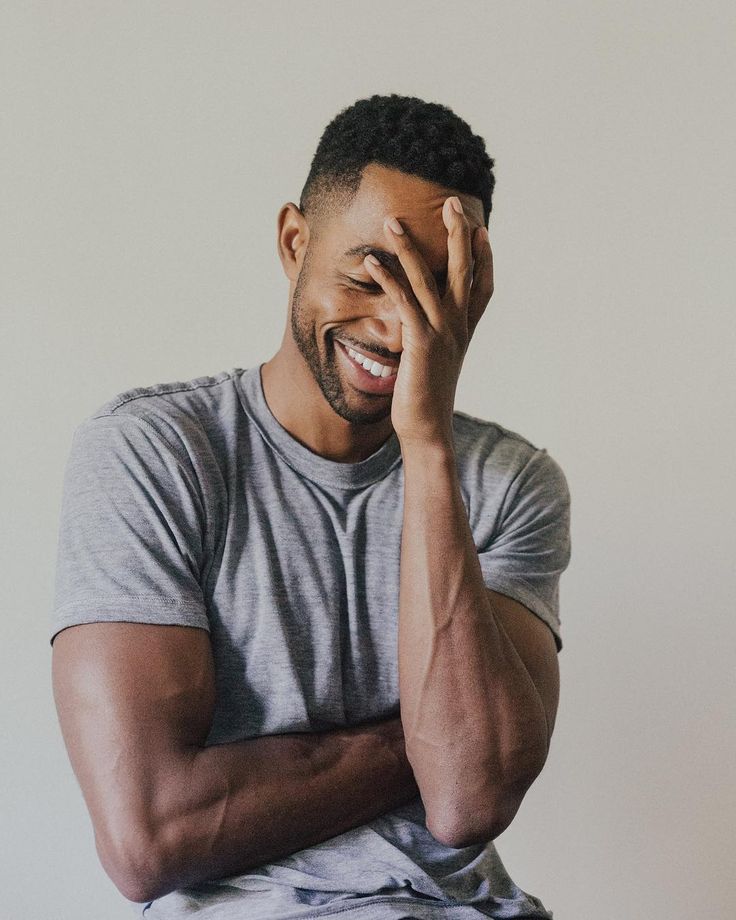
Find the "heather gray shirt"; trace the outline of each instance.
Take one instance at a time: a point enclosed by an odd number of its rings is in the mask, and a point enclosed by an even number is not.
[[[263,393],[260,365],[190,380],[130,389],[105,403],[75,429],[64,477],[51,634],[74,624],[109,621],[188,625],[209,631],[216,669],[216,708],[207,744],[287,732],[313,731],[398,714],[397,638],[403,475],[400,446],[395,433],[366,460],[342,464],[317,455],[295,440],[272,415]],[[412,802],[335,837],[239,875],[173,892],[135,910],[150,920],[196,916],[205,920],[283,920],[350,912],[351,920],[382,918],[551,918],[539,899],[515,886],[492,843],[455,849],[440,844],[428,832],[420,796]],[[559,579],[570,559],[570,496],[563,470],[547,452],[498,424],[455,411],[454,433],[460,485],[486,585],[521,602],[551,629],[560,652]]]

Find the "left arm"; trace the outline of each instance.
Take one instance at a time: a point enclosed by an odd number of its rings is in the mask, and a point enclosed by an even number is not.
[[[520,603],[485,587],[460,488],[452,442],[413,445],[404,451],[404,512],[401,548],[399,622],[399,691],[406,748],[427,812],[428,827],[435,837],[451,846],[463,846],[497,837],[511,822],[523,798],[545,763],[559,695],[559,674],[555,644],[550,628]]]

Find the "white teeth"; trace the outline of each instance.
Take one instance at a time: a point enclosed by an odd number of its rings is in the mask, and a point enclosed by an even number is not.
[[[389,366],[385,366],[376,361],[366,357],[360,353],[348,347],[347,350],[350,357],[360,364],[369,372],[374,376],[378,376],[385,377],[395,375],[396,369]]]

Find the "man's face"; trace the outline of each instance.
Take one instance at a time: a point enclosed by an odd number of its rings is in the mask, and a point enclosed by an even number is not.
[[[441,216],[444,199],[458,192],[376,164],[370,164],[364,171],[359,191],[349,208],[335,213],[321,225],[319,238],[310,240],[291,300],[291,331],[295,342],[327,401],[338,415],[355,424],[376,423],[391,414],[391,393],[379,394],[361,389],[347,363],[351,360],[336,340],[394,363],[399,361],[402,348],[401,325],[397,309],[362,265],[369,246],[380,260],[386,263],[396,278],[411,291],[406,274],[395,256],[382,224],[386,216],[396,216],[410,235],[437,281],[440,297],[445,291],[447,266],[447,230]],[[484,224],[482,202],[476,197],[459,194],[472,230]]]

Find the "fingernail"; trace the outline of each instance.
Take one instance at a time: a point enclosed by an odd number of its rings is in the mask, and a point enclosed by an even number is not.
[[[464,214],[463,210],[462,205],[458,197],[451,197],[451,201],[452,207],[460,214]]]
[[[404,231],[399,222],[396,218],[392,217],[387,220],[387,222],[392,231],[397,234],[403,234]]]

